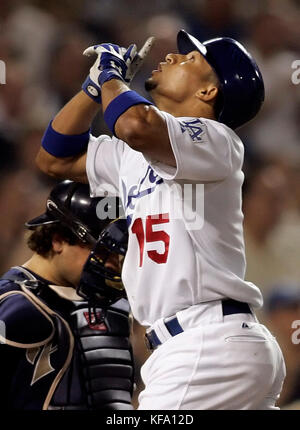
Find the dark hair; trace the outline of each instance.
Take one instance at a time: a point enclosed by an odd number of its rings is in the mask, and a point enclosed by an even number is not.
[[[55,234],[59,235],[59,237],[70,245],[78,245],[83,244],[70,229],[59,223],[54,223],[56,224],[43,225],[36,227],[27,240],[27,244],[30,249],[40,255],[46,258],[52,255],[52,241]]]

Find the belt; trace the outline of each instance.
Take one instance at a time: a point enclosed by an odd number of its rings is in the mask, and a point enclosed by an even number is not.
[[[234,314],[243,313],[252,313],[250,308],[247,303],[241,302],[231,299],[227,299],[222,301],[222,306],[223,316]],[[162,343],[156,333],[155,330],[151,330],[151,331],[145,334],[145,342],[148,349],[152,350],[158,347]],[[176,316],[171,319],[164,322],[165,326],[172,337],[184,331],[178,321]]]

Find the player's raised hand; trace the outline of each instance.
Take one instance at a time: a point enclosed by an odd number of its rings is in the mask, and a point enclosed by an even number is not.
[[[125,78],[127,67],[123,55],[127,52],[126,48],[122,48],[117,45],[107,43],[107,44],[96,45],[88,47],[82,54],[88,56],[97,55],[96,60],[90,70],[89,76],[86,79],[81,88],[96,102],[101,103],[101,85],[107,80],[114,78],[123,80],[122,72]]]
[[[131,44],[128,48],[120,47],[118,45],[107,43],[92,46],[86,49],[82,54],[88,56],[97,55],[97,59],[91,68],[90,73],[81,88],[96,102],[101,103],[101,87],[103,83],[111,79],[119,79],[129,84],[141,66],[145,58],[152,46],[154,41],[154,37],[149,37],[141,49],[137,54],[137,48],[135,44]]]
[[[97,59],[96,61],[90,70],[90,75],[93,80],[97,80],[99,85],[102,86],[107,81],[114,78],[120,79],[126,81],[126,74],[128,67],[136,53],[136,45],[132,45],[127,49],[114,44],[104,43],[104,44],[92,46],[86,49],[83,54],[89,56],[93,54],[97,54]]]
[[[155,39],[153,36],[152,36],[147,39],[142,47],[138,53],[137,53],[133,58],[131,54],[130,57],[132,57],[132,60],[129,65],[127,62],[128,68],[126,77],[128,82],[130,83],[134,77],[141,67],[145,59],[148,54],[154,43]],[[128,51],[130,48],[129,46]]]

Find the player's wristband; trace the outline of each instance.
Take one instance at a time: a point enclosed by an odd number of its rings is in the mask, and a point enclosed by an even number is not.
[[[91,80],[89,74],[86,79],[82,85],[82,90],[93,100],[99,104],[101,104],[101,90],[99,86],[98,86]]]
[[[122,93],[115,98],[111,102],[107,107],[104,114],[104,119],[108,127],[112,132],[115,136],[115,129],[114,131],[115,124],[119,117],[128,109],[132,106],[139,104],[145,104],[150,105],[154,104],[134,91],[130,90]]]
[[[65,135],[60,133],[56,131],[52,128],[52,121],[50,121],[42,139],[42,146],[47,152],[56,157],[63,157],[74,156],[86,150],[89,140],[89,129],[87,132],[77,135]]]

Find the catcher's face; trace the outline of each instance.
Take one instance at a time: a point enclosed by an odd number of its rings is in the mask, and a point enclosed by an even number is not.
[[[81,277],[82,271],[85,264],[88,258],[93,247],[89,245],[85,244],[75,245],[70,245],[63,241],[60,245],[60,250],[55,261],[56,270],[59,277],[65,286],[69,285],[75,287],[77,286]],[[104,266],[109,269],[119,273],[121,272],[121,267],[119,259],[117,254],[111,253],[106,255]]]
[[[53,240],[52,245],[55,254],[52,260],[52,265],[56,280],[57,285],[68,286],[75,287],[79,281],[84,265],[91,251],[91,247],[84,244],[77,245],[71,245],[64,241],[59,239]]]
[[[155,100],[161,96],[166,97],[177,102],[181,102],[195,95],[200,90],[206,91],[205,90],[210,81],[210,77],[213,72],[212,68],[198,51],[192,51],[187,54],[168,54],[165,59],[165,62],[159,63],[158,68],[152,71],[151,77],[145,83],[146,90],[151,91],[151,94]]]

